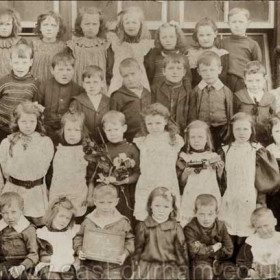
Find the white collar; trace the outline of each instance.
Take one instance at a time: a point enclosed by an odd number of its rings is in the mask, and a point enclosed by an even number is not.
[[[261,91],[255,94],[251,93],[247,88],[247,91],[250,97],[255,104],[255,98],[257,102],[260,102],[264,94],[264,91]]]
[[[224,84],[219,80],[221,79],[217,79],[215,83],[210,86],[212,86],[217,90],[219,90],[223,88],[224,86]],[[200,80],[202,81],[198,84],[198,88],[201,90],[205,89],[204,88],[208,86],[208,85],[204,80]]]
[[[30,223],[22,214],[17,224],[14,226],[12,227],[19,233],[20,233],[27,228],[30,224]],[[1,231],[5,228],[9,226],[4,220],[3,218],[1,221],[0,219],[0,231]]]

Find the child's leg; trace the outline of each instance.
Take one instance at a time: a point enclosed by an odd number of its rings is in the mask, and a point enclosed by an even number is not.
[[[105,267],[104,272],[102,276],[102,279],[123,279],[121,271],[121,266],[107,263],[105,264],[104,262]]]
[[[102,262],[95,261],[91,260],[83,260],[85,261],[81,261],[81,265],[80,266],[79,271],[77,271],[77,278],[82,280],[82,279],[86,280],[93,279],[103,279],[104,267]]]
[[[233,254],[230,260],[234,263],[236,263],[237,256],[247,237],[241,237],[234,235],[230,235],[231,238],[234,246],[234,249]]]
[[[213,279],[214,275],[213,274],[213,268],[212,263],[205,261],[196,261],[192,263],[191,274],[191,279],[195,280],[198,279],[205,280],[209,280]]]
[[[50,267],[48,266],[46,266],[38,273],[39,279],[44,280],[72,280],[76,279],[76,272],[74,267],[72,266],[71,266],[69,271],[65,272],[50,272]]]

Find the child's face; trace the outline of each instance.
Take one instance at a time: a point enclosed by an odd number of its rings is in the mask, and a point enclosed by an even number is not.
[[[101,94],[103,86],[103,81],[99,75],[95,75],[90,77],[85,77],[83,81],[83,87],[85,90],[86,91],[87,95],[91,96],[95,96]]]
[[[10,205],[6,205],[2,208],[1,213],[2,216],[5,222],[11,227],[17,225],[20,218],[22,214],[22,211],[19,206],[17,202],[18,201],[12,201]]]
[[[100,21],[99,14],[84,14],[81,22],[81,26],[84,36],[88,38],[92,38],[96,37],[99,31],[100,25]]]
[[[204,25],[206,26],[201,26],[198,28],[197,35],[198,42],[200,46],[201,47],[206,49],[208,48],[212,48],[214,44],[214,41],[217,35],[216,33],[210,25]]]
[[[257,218],[259,219],[256,219],[254,226],[259,237],[264,239],[271,238],[273,235],[275,231],[276,221],[275,219],[266,215],[262,216]]]
[[[141,71],[139,67],[135,66],[131,66],[129,67],[125,67],[120,69],[120,73],[123,79],[123,83],[126,88],[131,89],[139,88],[141,85],[141,81],[140,79],[141,75]]]
[[[205,149],[205,148],[207,141],[207,134],[205,130],[206,129],[200,128],[192,128],[189,132],[189,143],[192,148],[196,150],[201,150]]]
[[[31,65],[32,67],[33,60],[28,55],[24,58],[18,56],[18,54],[14,53],[13,53],[11,57],[10,63],[14,73],[17,77],[23,77],[29,72]]]
[[[233,35],[244,36],[246,35],[246,30],[249,24],[249,20],[247,18],[244,13],[237,13],[239,14],[232,15],[229,19],[229,24],[231,31]]]
[[[40,26],[40,30],[44,39],[48,41],[52,41],[52,42],[56,41],[56,38],[59,31],[59,25],[53,17],[49,16],[44,20],[42,21]]]
[[[82,133],[81,129],[80,124],[79,122],[74,122],[68,121],[65,123],[64,130],[64,138],[67,143],[71,145],[74,145],[80,142],[82,137]]]
[[[155,217],[157,221],[164,221],[168,219],[170,215],[170,214],[173,210],[172,201],[169,200],[161,196],[156,196],[153,200],[151,206],[152,213],[154,217]]]
[[[108,122],[104,123],[104,131],[109,142],[114,143],[118,143],[124,140],[123,136],[127,129],[127,125],[123,125],[119,122]]]
[[[202,227],[209,228],[213,225],[217,216],[216,206],[212,205],[208,205],[210,206],[199,206],[196,213],[196,216],[199,223]]]
[[[63,85],[67,84],[72,80],[74,73],[74,69],[70,62],[65,63],[63,62],[58,62],[60,63],[56,64],[54,68],[51,67],[51,72],[55,79],[58,83]]]
[[[8,15],[2,15],[0,18],[0,37],[8,37],[12,34],[13,24],[13,19]]]
[[[165,126],[167,125],[167,121],[163,116],[159,115],[147,115],[145,118],[145,124],[149,134],[154,135],[158,135],[162,134],[165,130]]]
[[[260,73],[257,73],[253,74],[247,74],[245,77],[244,81],[248,90],[249,91],[254,94],[256,94],[259,92],[263,91],[265,87],[266,81],[264,74]]]
[[[29,135],[33,134],[37,126],[37,116],[34,114],[30,113],[26,113],[22,112],[19,119],[18,120],[18,124],[20,132],[21,132],[25,135]]]
[[[280,122],[276,124],[275,124],[272,129],[272,135],[274,140],[277,145],[280,145]]]
[[[124,15],[123,20],[123,24],[124,32],[129,36],[134,37],[138,35],[141,25],[140,18],[139,20],[139,15],[136,13],[128,13]]]
[[[233,123],[233,132],[234,138],[237,143],[246,143],[250,139],[252,132],[251,125],[249,121],[243,120],[238,120]]]
[[[169,62],[163,69],[163,73],[167,81],[174,83],[178,83],[178,82],[182,81],[182,80],[186,73],[186,69],[185,69],[183,64],[181,63],[177,63]]]
[[[199,64],[198,68],[198,72],[203,80],[208,84],[212,84],[216,82],[217,81],[222,70],[222,67],[219,65],[218,64],[216,60],[212,60],[212,62],[208,65],[203,64]]]
[[[168,50],[174,50],[176,46],[177,42],[177,37],[175,27],[169,26],[171,27],[162,28],[160,29],[159,36],[160,42],[163,48],[163,49]]]
[[[108,194],[102,197],[100,196],[97,196],[94,200],[95,205],[98,212],[99,213],[106,216],[111,214],[114,213],[115,210],[118,203],[119,199],[110,194]]]
[[[58,212],[54,218],[52,222],[52,228],[58,230],[62,230],[66,228],[69,224],[71,220],[73,214],[72,213],[72,212],[62,207],[60,207]]]

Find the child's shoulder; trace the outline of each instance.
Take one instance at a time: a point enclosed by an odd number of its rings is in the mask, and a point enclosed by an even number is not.
[[[9,49],[13,47],[13,46],[22,38],[18,36],[16,37],[11,37],[3,39],[1,37],[0,44],[0,49]]]

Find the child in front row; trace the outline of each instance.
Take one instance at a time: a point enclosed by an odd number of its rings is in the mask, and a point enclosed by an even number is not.
[[[239,270],[239,278],[245,278],[250,277],[250,279],[279,279],[280,271],[280,233],[275,231],[275,226],[277,222],[273,215],[272,211],[264,207],[255,209],[251,216],[251,221],[255,232],[253,233],[247,238],[238,255],[237,262]]]
[[[27,274],[30,269],[35,267],[38,261],[38,247],[36,237],[36,231],[35,226],[28,221],[23,215],[24,205],[23,198],[18,194],[14,192],[6,192],[0,196],[0,211],[2,218],[0,221],[0,279],[6,280],[19,278],[20,279],[30,279]]]
[[[186,242],[182,228],[176,221],[177,210],[176,203],[176,198],[166,187],[157,187],[150,193],[147,204],[148,216],[145,220],[137,225],[136,234],[134,262],[135,266],[135,279],[189,279],[189,266]]]
[[[141,84],[141,69],[139,64],[136,59],[132,58],[128,58],[121,61],[119,67],[119,71],[122,77],[123,81],[123,85],[118,89],[112,93],[110,100],[110,109],[120,111],[125,115],[127,123],[127,130],[125,134],[126,141],[132,142],[133,138],[140,132],[141,128],[141,121],[140,112],[144,109],[151,104],[151,95],[149,91]]]
[[[74,249],[76,253],[81,261],[80,269],[78,273],[78,279],[122,279],[122,265],[126,259],[134,253],[134,236],[131,231],[132,231],[128,218],[120,214],[116,207],[119,201],[117,189],[112,185],[106,185],[100,184],[94,188],[93,195],[94,203],[96,207],[94,211],[87,215],[81,226],[81,228],[74,239]],[[102,261],[93,260],[88,258],[84,251],[83,244],[86,234],[91,231],[96,231],[104,234],[102,240],[106,240],[106,232],[111,233],[122,234],[124,239],[124,247],[120,255],[115,257],[118,263],[113,263]]]
[[[233,252],[233,245],[225,224],[217,219],[218,215],[218,204],[216,198],[210,194],[201,194],[196,198],[194,208],[195,216],[191,221],[184,229],[185,236],[187,241],[191,262],[191,271],[192,279],[213,279],[213,276],[221,274],[224,260],[230,258]]]
[[[215,150],[217,150],[226,139],[229,130],[230,120],[233,114],[233,108],[232,93],[229,88],[224,85],[218,77],[222,70],[221,65],[221,59],[219,55],[212,51],[206,51],[198,58],[197,67],[198,72],[201,76],[202,80],[194,89],[190,98],[189,113],[189,122],[198,119],[205,122],[209,125],[213,140]]]
[[[183,131],[186,126],[187,122],[187,118],[189,109],[189,102],[191,91],[191,87],[186,87],[186,86],[183,80],[185,76],[188,66],[186,60],[182,54],[171,54],[166,56],[163,60],[163,65],[162,69],[164,77],[163,81],[161,83],[157,83],[153,85],[151,90],[152,98],[152,103],[157,102],[162,104],[168,108],[170,112],[172,118],[177,124],[180,130],[180,133],[183,134]]]

